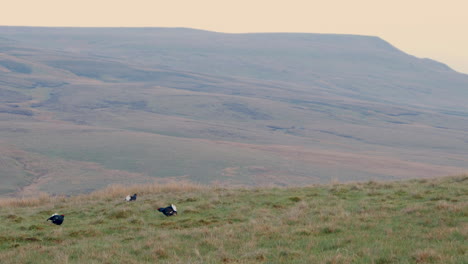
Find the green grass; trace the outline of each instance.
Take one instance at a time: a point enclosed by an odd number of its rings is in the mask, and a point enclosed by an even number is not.
[[[299,188],[267,188],[241,189],[182,185],[114,187],[91,194],[67,198],[43,196],[21,200],[9,199],[0,201],[0,258],[3,263],[47,263],[54,261],[65,263],[468,263],[466,239],[468,235],[468,175],[454,177],[386,183],[374,182],[303,187]],[[155,210],[159,207],[164,206],[174,202],[179,210],[179,216],[166,217]],[[44,221],[55,212],[66,214],[63,226],[56,226]],[[128,203],[123,201],[124,195],[138,191],[139,197],[136,202]]]

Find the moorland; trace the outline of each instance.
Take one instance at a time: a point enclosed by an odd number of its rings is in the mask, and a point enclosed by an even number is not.
[[[423,178],[464,173],[468,168],[468,75],[456,72],[446,65],[426,58],[418,58],[404,52],[378,37],[350,35],[285,33],[229,34],[182,28],[58,28],[0,27],[0,196],[37,195],[42,192],[60,195],[88,193],[112,184],[147,184],[189,181],[196,184],[240,186],[298,186],[321,183]]]

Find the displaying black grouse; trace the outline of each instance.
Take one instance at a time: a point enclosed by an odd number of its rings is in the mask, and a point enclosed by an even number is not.
[[[131,196],[129,195],[128,194],[125,200],[128,201],[135,201],[137,199],[137,195],[135,192],[135,194]]]
[[[49,219],[53,223],[57,225],[61,225],[63,223],[64,219],[64,215],[59,215],[55,213],[56,214],[54,214],[49,218],[46,220],[49,221]]]
[[[165,208],[158,208],[158,211],[163,213],[164,215],[169,216],[177,215],[177,209],[175,205],[171,204],[171,205]]]

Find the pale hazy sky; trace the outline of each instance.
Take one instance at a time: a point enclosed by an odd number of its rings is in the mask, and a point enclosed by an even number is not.
[[[0,0],[0,25],[35,26],[112,27],[185,27],[232,33],[257,32],[297,32],[320,33],[342,33],[379,36],[405,52],[420,57],[427,57],[440,61],[461,72],[468,73],[468,0],[281,0],[128,0]]]

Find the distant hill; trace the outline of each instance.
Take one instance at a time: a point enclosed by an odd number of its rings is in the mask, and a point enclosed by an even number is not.
[[[228,34],[181,28],[54,28],[0,27],[0,194],[27,194],[42,191],[68,194],[92,191],[112,183],[136,183],[189,180],[194,182],[236,185],[297,185],[335,181],[359,181],[373,179],[399,179],[411,177],[427,177],[460,173],[468,170],[468,75],[457,73],[442,63],[405,54],[380,38],[368,36],[286,33]]]

